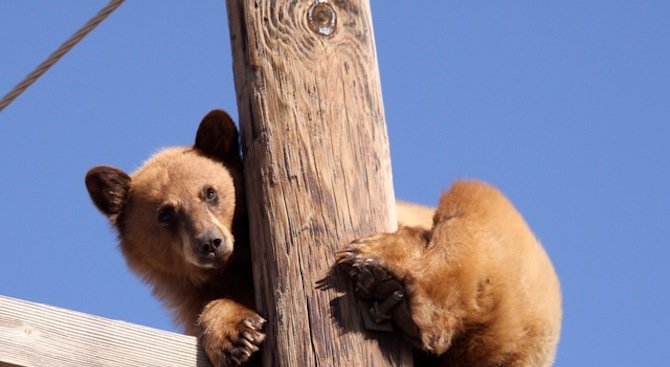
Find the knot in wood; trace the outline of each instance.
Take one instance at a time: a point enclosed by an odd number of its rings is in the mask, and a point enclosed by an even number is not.
[[[307,17],[310,28],[314,32],[325,36],[329,36],[333,34],[337,25],[337,15],[334,8],[326,2],[317,0],[314,4],[312,4],[308,10]]]

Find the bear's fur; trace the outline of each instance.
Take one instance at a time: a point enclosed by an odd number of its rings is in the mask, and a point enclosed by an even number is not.
[[[209,358],[215,366],[237,365],[250,359],[264,338],[261,330],[264,320],[252,310],[255,308],[248,238],[248,226],[237,130],[229,116],[224,111],[214,110],[204,117],[198,129],[194,146],[170,148],[157,153],[131,175],[113,167],[103,166],[92,168],[86,175],[86,186],[94,203],[110,220],[118,232],[122,252],[130,268],[153,288],[153,292],[173,313],[174,320],[182,326],[188,334],[198,335]]]
[[[395,234],[385,234],[359,240],[338,254],[338,261],[350,267],[360,295],[382,305],[391,297],[400,295],[400,303],[386,313],[376,315],[391,319],[404,335],[418,348],[437,355],[445,366],[546,366],[552,362],[560,330],[561,308],[559,284],[550,260],[520,215],[501,193],[486,184],[473,181],[457,182],[441,199],[437,210],[399,201],[397,207],[400,228]],[[110,220],[118,232],[120,247],[130,268],[153,287],[153,292],[173,313],[173,317],[189,334],[198,335],[212,364],[225,366],[260,362],[254,353],[264,338],[262,328],[264,321],[255,311],[246,208],[237,130],[229,116],[224,111],[214,110],[203,119],[198,129],[194,146],[169,148],[157,153],[131,175],[113,167],[101,166],[91,169],[86,176],[86,186],[94,203]]]
[[[356,241],[338,254],[338,261],[349,268],[349,272],[356,282],[358,296],[376,302],[370,313],[377,320],[390,319],[417,348],[439,356],[440,365],[452,367],[492,367],[496,366],[517,367],[546,366],[552,365],[559,337],[562,312],[559,282],[549,258],[521,216],[507,199],[496,189],[484,183],[475,181],[459,181],[442,196],[431,226],[415,227],[401,226],[397,233],[376,235]]]

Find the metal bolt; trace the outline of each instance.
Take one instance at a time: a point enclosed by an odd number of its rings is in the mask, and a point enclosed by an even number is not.
[[[374,321],[378,323],[391,318],[390,311],[399,303],[403,300],[404,296],[402,292],[398,291],[394,291],[391,295],[380,304],[377,302],[375,302],[369,312]]]

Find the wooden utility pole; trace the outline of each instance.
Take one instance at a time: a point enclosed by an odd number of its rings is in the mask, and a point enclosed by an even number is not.
[[[411,366],[411,350],[393,334],[373,334],[366,332],[348,278],[337,272],[330,278],[335,286],[348,292],[317,288],[317,282],[327,277],[335,261],[334,252],[358,237],[395,229],[396,225],[388,139],[386,130],[369,4],[368,0],[306,1],[274,0],[227,0],[243,151],[245,155],[246,194],[249,211],[256,295],[259,312],[268,319],[266,340],[262,349],[265,366]]]

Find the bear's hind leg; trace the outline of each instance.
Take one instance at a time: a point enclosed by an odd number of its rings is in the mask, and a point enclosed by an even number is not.
[[[412,270],[417,264],[430,238],[430,231],[413,227],[401,227],[397,232],[393,233],[380,234],[360,239],[353,242],[346,248],[337,253],[338,263],[347,267],[350,275],[355,283],[355,289],[357,296],[363,299],[374,302],[370,312],[370,317],[378,323],[391,319],[409,341],[420,347],[420,338],[419,331],[413,321],[408,301],[409,295],[405,283],[407,277],[411,277]]]

